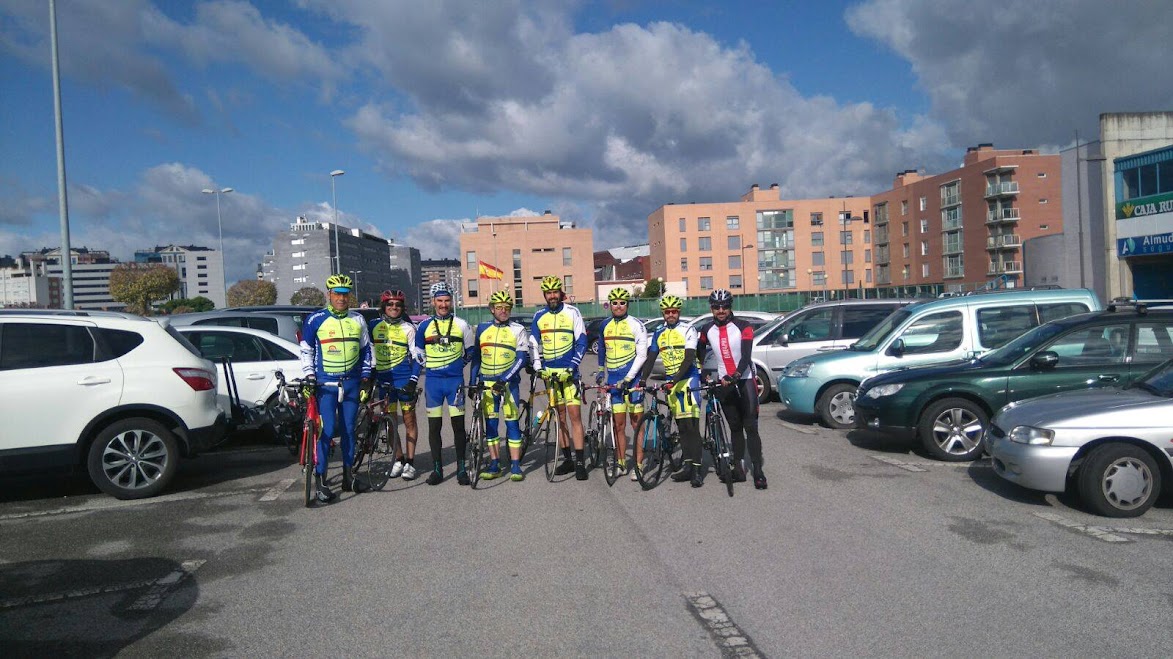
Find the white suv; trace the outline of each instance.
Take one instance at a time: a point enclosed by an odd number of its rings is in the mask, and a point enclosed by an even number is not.
[[[86,466],[92,480],[102,491],[121,499],[147,498],[161,492],[174,475],[179,461],[215,444],[227,433],[227,419],[216,402],[216,369],[172,328],[136,315],[108,312],[33,310],[0,310],[0,474]]]

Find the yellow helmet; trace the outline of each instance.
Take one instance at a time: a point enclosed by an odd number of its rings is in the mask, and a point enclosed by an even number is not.
[[[512,307],[514,304],[514,300],[507,290],[500,290],[492,294],[489,301],[491,305],[505,304]]]
[[[616,301],[623,301],[625,302],[630,300],[630,292],[624,288],[613,288],[608,295],[608,300],[613,302]]]
[[[559,291],[563,291],[563,281],[559,277],[551,275],[542,279],[541,284],[541,292]]]
[[[662,297],[660,300],[659,306],[661,310],[670,309],[675,309],[679,310],[683,308],[684,301],[678,296],[669,294]]]
[[[326,281],[326,288],[331,291],[341,293],[349,293],[353,286],[352,278],[344,274],[336,274],[328,277]],[[340,288],[347,289],[343,291],[335,290]]]

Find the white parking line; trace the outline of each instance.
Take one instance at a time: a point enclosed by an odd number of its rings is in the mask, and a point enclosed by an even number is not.
[[[1109,531],[1116,533],[1143,535],[1156,535],[1173,537],[1173,530],[1165,529],[1132,528],[1120,527],[1101,527]]]
[[[244,495],[265,491],[265,487],[223,492],[202,492],[182,493],[138,500],[97,499],[95,503],[58,509],[4,515],[0,515],[0,522],[47,516],[114,510],[145,505]]]
[[[979,468],[992,468],[992,462],[987,458],[969,462],[954,462],[932,461],[927,460],[905,461],[904,464],[925,467],[935,467],[968,468],[972,467]]]
[[[1072,530],[1106,542],[1121,543],[1128,543],[1133,542],[1133,540],[1111,532],[1110,528],[1088,525],[1083,525],[1063,517],[1057,514],[1048,512],[1034,512],[1032,515],[1059,525]]]
[[[259,499],[260,502],[267,502],[276,500],[291,486],[296,482],[297,478],[291,478],[287,479],[283,479],[267,491]]]
[[[689,607],[709,633],[720,650],[723,656],[750,657],[759,657],[763,656],[744,632],[733,622],[720,604],[706,592],[685,593]]]
[[[927,469],[884,455],[871,455],[870,457],[875,460],[901,468],[911,472],[926,472]]]
[[[150,610],[159,604],[166,595],[168,591],[205,563],[205,560],[191,560],[184,562],[180,568],[159,579],[144,580],[38,595],[0,600],[0,609],[5,609],[50,603],[144,588],[152,588],[149,592],[140,597],[129,608],[133,610]]]

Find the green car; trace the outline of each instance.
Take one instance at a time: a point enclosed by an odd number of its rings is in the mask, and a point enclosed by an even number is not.
[[[984,450],[984,434],[991,416],[1006,404],[1053,393],[1097,387],[1122,387],[1173,355],[1173,310],[1150,310],[1143,305],[1110,306],[1105,311],[1082,314],[1040,325],[1001,347],[977,359],[888,372],[863,381],[854,402],[857,428],[914,431],[928,453],[943,461],[964,461],[978,458]]]

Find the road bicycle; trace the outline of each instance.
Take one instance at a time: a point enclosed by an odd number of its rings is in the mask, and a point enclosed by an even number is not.
[[[602,466],[604,475],[607,485],[612,486],[619,476],[614,430],[611,407],[611,391],[613,387],[608,384],[589,388],[597,393],[589,405],[584,436],[584,445],[587,449],[587,453],[593,456],[594,466]]]
[[[465,453],[465,462],[470,470],[471,488],[476,489],[481,479],[482,466],[487,464],[490,459],[486,435],[486,422],[482,405],[484,391],[492,387],[485,387],[482,383],[460,387],[465,393],[473,409],[472,422],[467,431],[467,441]]]
[[[340,398],[343,390],[334,383],[326,383],[307,385],[303,379],[295,379],[287,383],[282,372],[277,370],[278,387],[287,396],[295,396],[301,403],[304,412],[300,442],[297,455],[302,470],[304,485],[304,502],[306,507],[310,507],[316,500],[314,481],[317,459],[317,443],[322,430],[322,423],[317,400],[317,392],[319,388],[332,384],[338,389]]]
[[[359,476],[364,475],[366,488],[373,490],[381,490],[389,480],[388,461],[395,458],[395,453],[399,446],[398,425],[396,415],[389,411],[393,400],[398,400],[397,394],[401,390],[384,384],[376,384],[377,397],[373,397],[360,405],[355,427],[356,443],[354,467],[356,487],[363,479]]]
[[[724,387],[723,383],[717,381],[689,391],[703,393],[705,401],[705,429],[702,446],[711,456],[715,472],[726,486],[729,497],[734,495],[733,454],[722,405],[716,392]]]
[[[645,392],[645,410],[643,414],[642,460],[636,463],[637,480],[644,490],[650,490],[660,483],[665,465],[669,466],[671,472],[678,471],[683,465],[683,456],[675,421],[664,395],[658,388],[646,387],[631,390]],[[660,410],[666,408],[667,412]]]
[[[298,457],[301,446],[302,430],[305,413],[305,406],[299,394],[300,382],[288,385],[281,369],[274,372],[278,383],[275,403],[267,404],[270,421],[271,432],[277,443],[285,446],[291,456]]]
[[[544,469],[548,482],[554,482],[559,450],[559,439],[563,431],[561,418],[557,411],[557,406],[561,403],[560,387],[556,386],[551,387],[550,378],[541,378],[545,386],[545,392],[547,399],[547,405],[541,410],[533,421],[534,426],[533,440],[542,442],[544,453]]]

